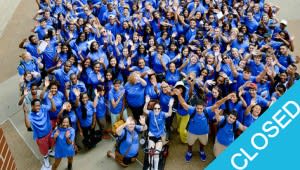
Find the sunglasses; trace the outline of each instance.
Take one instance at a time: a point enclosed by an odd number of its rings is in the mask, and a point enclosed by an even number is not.
[[[154,108],[154,110],[160,110],[160,108]]]

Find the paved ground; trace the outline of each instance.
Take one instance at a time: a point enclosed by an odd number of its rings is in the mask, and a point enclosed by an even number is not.
[[[20,107],[17,106],[18,94],[18,77],[16,74],[16,69],[19,60],[18,55],[22,52],[18,47],[18,43],[24,38],[30,36],[30,30],[34,24],[32,17],[37,10],[34,0],[0,0],[0,66],[1,70],[0,79],[0,123],[9,118],[13,123],[27,144],[33,151],[36,157],[40,159],[36,145],[32,139],[32,135],[26,131],[23,121],[23,114]],[[113,148],[113,142],[109,141],[101,141],[97,147],[88,153],[81,153],[75,157],[74,164],[74,169],[110,169],[115,170],[122,169],[111,160],[106,158],[106,151]],[[270,2],[273,2],[281,7],[280,18],[288,19],[288,28],[292,35],[296,37],[295,42],[295,54],[300,54],[300,32],[297,30],[300,25],[300,17],[298,14],[298,9],[300,6],[300,1],[287,0],[283,1],[277,1],[273,0]],[[196,152],[192,162],[193,163],[187,164],[183,161],[183,155],[187,146],[181,144],[177,138],[171,142],[170,154],[166,165],[166,169],[178,169],[182,170],[187,169],[203,169],[212,160],[212,156],[208,156],[208,160],[205,164],[199,162],[199,157]],[[141,165],[137,163],[127,169],[141,169]],[[60,169],[64,169],[66,167],[66,163],[64,160],[61,164]],[[36,165],[31,168],[34,169],[39,169],[34,167],[40,167]],[[211,154],[211,149],[206,150]],[[195,152],[199,149],[195,147]],[[211,145],[206,148],[212,148]]]

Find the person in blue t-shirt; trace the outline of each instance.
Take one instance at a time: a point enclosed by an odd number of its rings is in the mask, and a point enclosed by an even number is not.
[[[58,81],[60,85],[59,87],[59,91],[61,92],[65,92],[66,88],[67,88],[67,84],[69,84],[70,79],[69,79],[71,74],[74,72],[71,70],[71,67],[72,65],[70,61],[66,61],[63,67],[63,68],[58,69],[53,71],[56,80]]]
[[[39,39],[38,38],[36,35],[30,35],[28,38],[29,42],[27,42],[27,39],[25,39],[19,44],[19,48],[23,48],[27,50],[26,51],[30,53],[33,57],[37,59],[39,57],[38,50]]]
[[[154,167],[150,167],[156,170],[157,168],[158,170],[159,157],[159,153],[161,150],[164,144],[166,144],[165,123],[166,118],[170,117],[172,114],[172,109],[174,101],[173,97],[170,99],[168,112],[165,112],[161,111],[161,107],[159,103],[155,103],[153,108],[153,112],[152,110],[147,110],[148,105],[150,101],[150,97],[146,95],[146,101],[143,110],[146,115],[148,115],[149,125],[149,134],[148,132],[149,139],[148,148],[155,148],[155,152],[158,153],[153,156],[154,160],[154,164],[149,163]]]
[[[205,104],[203,100],[198,100],[196,101],[196,105],[195,107],[187,104],[183,98],[180,94],[178,90],[175,90],[175,93],[178,97],[179,102],[188,113],[190,115],[189,122],[189,126],[187,127],[188,133],[187,144],[188,142],[188,150],[186,153],[185,158],[188,163],[191,160],[192,156],[192,148],[196,140],[200,140],[200,148],[199,152],[201,160],[201,161],[205,161],[206,159],[206,155],[204,150],[204,146],[207,145],[208,141],[209,127],[209,122],[214,119],[215,114],[215,110],[219,108],[222,104],[229,100],[233,97],[234,93],[232,93],[223,98],[215,103],[213,106],[204,108]]]
[[[50,118],[48,112],[51,111],[56,111],[56,106],[53,99],[53,94],[49,93],[48,97],[52,104],[48,105],[41,105],[41,101],[38,99],[33,99],[31,102],[31,107],[32,109],[30,113],[25,118],[25,123],[27,128],[31,127],[31,128],[33,132],[33,138],[36,142],[39,148],[40,153],[41,153],[44,158],[43,163],[44,167],[49,168],[50,166],[48,154],[48,149],[52,147],[53,145],[53,141],[51,138],[51,125]]]
[[[261,107],[259,104],[256,104],[256,100],[254,100],[252,99],[250,104],[247,108],[244,113],[244,124],[247,128],[248,127],[257,120],[261,113],[262,108]]]
[[[75,130],[70,125],[70,119],[68,116],[64,116],[62,119],[61,123],[58,127],[58,128],[53,131],[52,136],[55,142],[55,150],[56,148],[55,157],[55,161],[53,165],[52,166],[52,170],[56,170],[58,167],[62,159],[63,158],[67,157],[68,161],[68,169],[72,169],[73,156],[75,155],[75,150],[74,146],[75,138]]]
[[[231,144],[234,140],[235,139],[234,134],[236,131],[238,129],[242,131],[246,130],[246,127],[241,123],[237,120],[237,115],[236,111],[231,111],[228,116],[221,116],[218,114],[216,114],[216,121],[217,119],[219,129],[217,133],[213,150],[215,158],[216,157]]]
[[[49,115],[51,122],[52,127],[53,129],[56,127],[57,119],[58,114],[62,108],[64,101],[65,103],[65,98],[63,93],[59,91],[58,92],[59,84],[57,81],[51,81],[51,83],[48,79],[46,80],[45,81],[45,85],[41,93],[40,98],[43,102],[43,103],[50,104],[51,102],[47,96],[51,93],[53,97],[53,99],[57,109],[56,110],[55,112],[51,111],[49,111]]]
[[[122,117],[123,120],[126,120],[128,116],[127,115],[127,111],[125,111],[125,98],[124,93],[125,95],[125,89],[122,87],[121,82],[120,80],[116,79],[113,82],[113,87],[109,92],[108,98],[109,102],[109,110],[111,118],[111,125],[112,125]]]
[[[139,123],[141,124],[137,126],[135,121],[132,117],[128,117],[125,124],[119,126],[116,130],[117,136],[118,134],[118,139],[116,147],[115,154],[110,150],[107,153],[107,157],[110,157],[114,159],[123,167],[128,167],[129,164],[135,162],[138,155],[139,147],[139,136],[138,134],[143,131],[147,130],[147,126],[145,122],[145,116],[140,116]]]
[[[133,116],[134,116],[135,120],[138,120],[140,115],[142,115],[143,111],[144,100],[145,90],[146,85],[147,87],[147,82],[143,79],[141,78],[139,73],[137,72],[132,72],[128,78],[128,82],[126,83],[124,87],[125,89],[125,96],[128,106],[132,112]]]
[[[92,149],[90,148],[95,147],[95,144],[91,139],[94,134],[95,130],[96,120],[96,109],[95,109],[92,101],[90,101],[88,96],[87,93],[81,93],[76,92],[76,103],[75,101],[76,112],[78,119],[78,127],[80,136],[83,136],[83,143],[88,149]]]
[[[106,126],[106,113],[107,109],[105,95],[105,88],[104,86],[100,86],[95,89],[94,91],[95,95],[93,103],[94,107],[95,109],[96,107],[96,120],[99,127],[102,132],[105,130]]]

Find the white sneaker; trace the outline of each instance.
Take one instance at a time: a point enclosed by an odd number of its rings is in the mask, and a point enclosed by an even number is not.
[[[44,156],[43,165],[46,167],[44,168],[49,168],[50,166],[49,157],[47,155],[45,158]]]
[[[51,149],[48,150],[48,155],[52,157],[56,156],[55,155],[55,151]]]

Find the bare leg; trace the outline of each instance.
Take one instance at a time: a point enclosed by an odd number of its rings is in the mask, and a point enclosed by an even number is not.
[[[62,159],[60,157],[59,159],[55,159],[55,161],[53,165],[52,166],[52,170],[56,170],[58,167]]]

